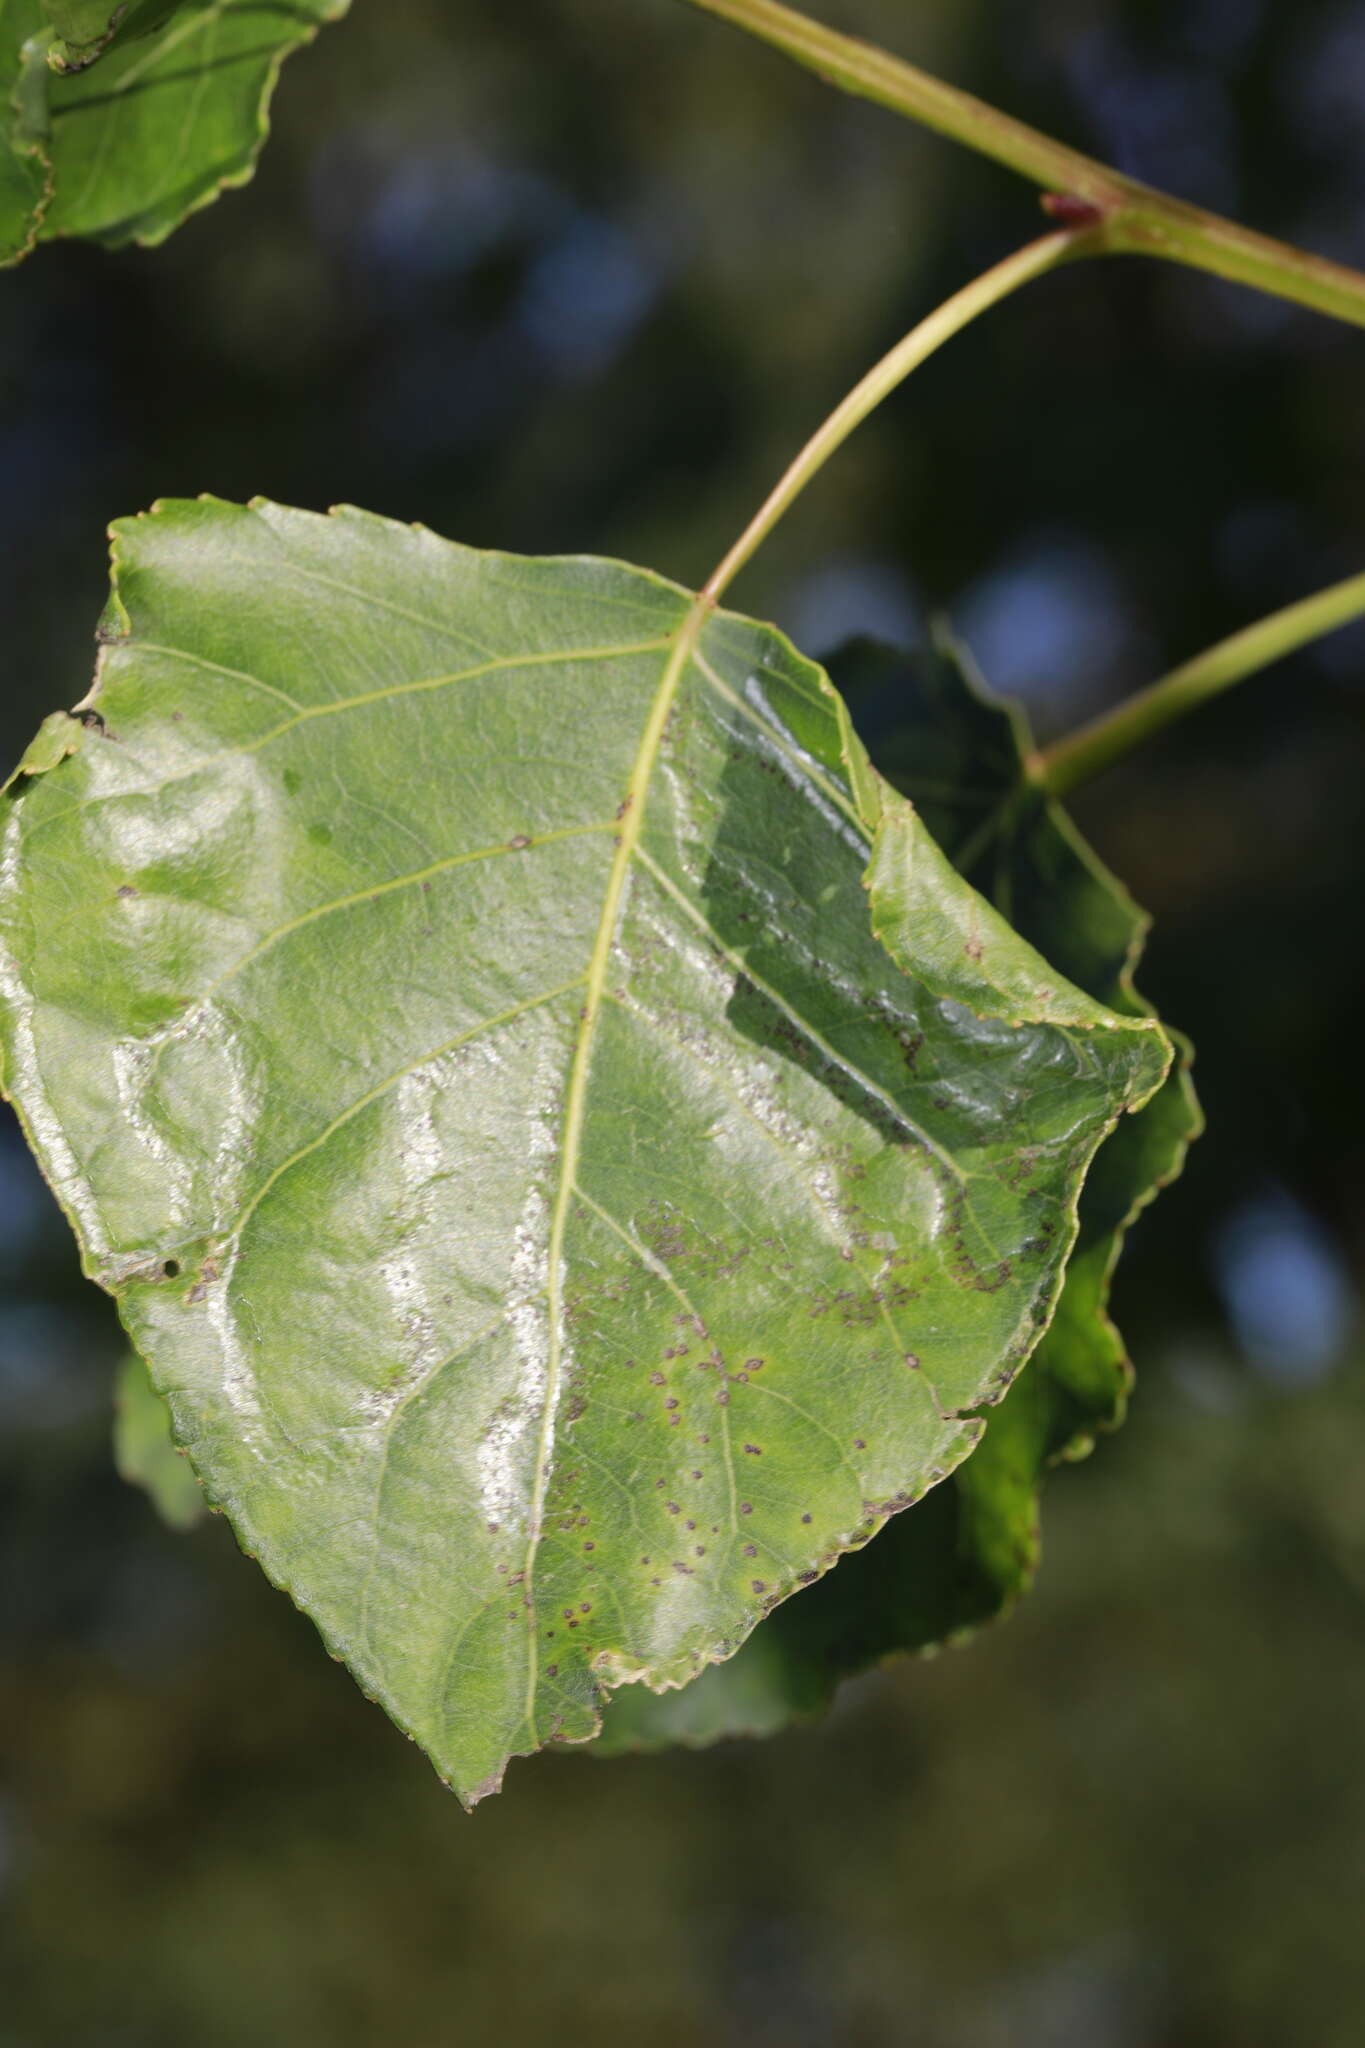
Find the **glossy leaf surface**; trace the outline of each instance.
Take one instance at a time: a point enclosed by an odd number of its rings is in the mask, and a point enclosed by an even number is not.
[[[1095,1433],[1119,1422],[1132,1376],[1120,1335],[1107,1314],[1109,1284],[1127,1225],[1178,1168],[1200,1124],[1184,1047],[1160,1088],[1135,1115],[1122,1119],[1097,1156],[1081,1195],[1079,1232],[1058,1307],[1029,1364],[987,1419],[984,1440],[946,1485],[894,1522],[879,1539],[804,1597],[780,1610],[731,1662],[708,1672],[682,1693],[655,1698],[625,1693],[611,1705],[601,1743],[602,1752],[769,1731],[827,1704],[840,1680],[882,1658],[948,1641],[993,1616],[1025,1590],[1038,1563],[1038,1496],[1049,1463],[1088,1450]],[[913,658],[864,642],[836,656],[830,666],[883,770],[914,801],[925,823],[958,867],[1069,979],[1115,1010],[1134,1017],[1147,1013],[1132,981],[1148,922],[1057,806],[1030,783],[1023,766],[1032,744],[1020,711],[991,697],[947,640]]]
[[[74,235],[116,246],[132,241],[155,244],[225,187],[248,179],[267,132],[269,100],[284,58],[347,10],[348,0],[148,0],[134,0],[124,12],[77,0],[53,0],[54,14],[39,0],[0,0],[0,60],[9,102],[0,180],[0,260],[14,260],[40,239]],[[45,61],[57,27],[57,70]]]
[[[1161,1084],[1170,1046],[1150,1018],[1122,1019],[1068,984],[957,876],[906,803],[872,772],[826,679],[776,634],[624,564],[486,556],[368,516],[193,503],[119,525],[98,684],[82,716],[47,726],[9,793],[0,884],[6,1084],[81,1239],[88,1270],[113,1292],[202,1478],[248,1545],[469,1802],[496,1786],[509,1755],[595,1733],[602,1687],[681,1684],[954,1467],[980,1434],[965,1416],[1008,1386],[1054,1307],[1085,1167],[1117,1118]]]

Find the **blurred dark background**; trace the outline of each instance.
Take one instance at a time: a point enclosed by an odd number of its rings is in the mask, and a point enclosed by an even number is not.
[[[1365,633],[1351,632],[1240,688],[1076,802],[1083,826],[1156,917],[1144,986],[1195,1039],[1211,1133],[1130,1246],[1115,1297],[1141,1376],[1129,1427],[1050,1486],[1040,1589],[1016,1617],[966,1649],[860,1680],[826,1722],[767,1744],[606,1764],[567,1754],[513,1765],[505,1793],[469,1819],[215,1524],[176,1539],[111,1471],[107,1432],[118,1334],[8,1122],[0,1133],[0,2048],[340,2048],[540,2039],[839,2048],[1355,2048],[1365,2037],[1365,1581],[1364,1102],[1359,961],[1365,856]],[[354,501],[481,545],[617,553],[693,582],[705,574],[807,430],[914,317],[1040,226],[1031,190],[881,112],[848,101],[670,0],[355,0],[352,17],[287,66],[261,174],[151,253],[50,249],[0,281],[0,751],[13,760],[44,712],[84,693],[104,583],[104,522],[169,493]],[[1236,626],[1365,563],[1365,335],[1191,275],[1134,263],[1086,267],[1037,284],[925,368],[825,474],[735,590],[738,605],[784,623],[813,655],[860,630],[911,642],[946,608],[991,676],[1055,733]],[[1365,266],[1365,5],[1313,0],[824,0],[824,11],[1136,174]]]

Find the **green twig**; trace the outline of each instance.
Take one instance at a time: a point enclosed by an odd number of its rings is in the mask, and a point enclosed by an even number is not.
[[[1365,275],[1261,235],[1127,177],[871,45],[831,29],[774,0],[688,0],[691,5],[734,24],[844,90],[869,99],[963,143],[1056,194],[1091,206],[1102,218],[1107,249],[1163,258],[1211,273],[1365,327]]]
[[[914,328],[861,379],[804,445],[756,514],[705,583],[702,594],[714,603],[813,477],[858,426],[916,367],[985,311],[1029,281],[1083,255],[1103,253],[1103,238],[1094,227],[1060,230],[1030,243],[957,292]]]
[[[1284,609],[1222,641],[1031,759],[1032,777],[1058,797],[1095,777],[1163,728],[1206,701],[1300,647],[1365,615],[1365,575],[1357,575]]]

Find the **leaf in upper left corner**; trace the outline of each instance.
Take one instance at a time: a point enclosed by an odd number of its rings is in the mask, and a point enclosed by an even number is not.
[[[49,193],[49,173],[43,147],[46,124],[46,68],[42,55],[43,0],[0,0],[0,268],[17,261],[35,246],[40,218]]]
[[[94,65],[48,77],[49,141],[53,191],[39,228],[42,239],[77,236],[113,245],[157,243],[223,189],[249,180],[268,131],[269,104],[283,59],[347,12],[350,0],[292,0],[284,7],[261,0],[179,0],[144,0],[115,23],[113,39]],[[110,19],[107,0],[79,7],[63,0],[67,14]]]

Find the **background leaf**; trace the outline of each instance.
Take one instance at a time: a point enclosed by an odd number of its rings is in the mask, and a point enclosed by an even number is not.
[[[1201,1122],[1182,1043],[1178,1061],[1139,1112],[1121,1120],[1100,1150],[1081,1193],[1079,1232],[1055,1314],[1025,1370],[989,1417],[982,1443],[950,1481],[892,1524],[881,1538],[803,1600],[784,1609],[728,1664],[709,1671],[677,1697],[619,1694],[610,1706],[600,1746],[604,1753],[768,1731],[827,1704],[842,1679],[886,1656],[948,1641],[998,1613],[1027,1588],[1038,1562],[1038,1496],[1048,1464],[1089,1450],[1096,1432],[1120,1422],[1132,1374],[1121,1338],[1106,1310],[1111,1277],[1128,1223],[1178,1169]],[[1098,1000],[1128,1016],[1147,1014],[1132,981],[1148,921],[1054,803],[1026,775],[1031,740],[1021,711],[992,697],[947,635],[915,657],[856,642],[829,663],[884,773],[912,799],[943,850],[1031,943]],[[889,732],[895,743],[878,749],[877,734]]]
[[[174,1444],[168,1408],[153,1386],[143,1360],[130,1351],[119,1365],[115,1386],[114,1429],[114,1459],[120,1477],[145,1489],[161,1518],[172,1528],[184,1530],[193,1526],[207,1513],[204,1498],[190,1465]]]
[[[0,0],[0,266],[12,263],[30,251],[36,239],[39,218],[49,192],[49,170],[41,144],[46,126],[47,75],[39,42],[28,39],[37,36],[43,21],[41,0]]]
[[[495,1786],[509,1754],[595,1733],[602,1685],[681,1683],[959,1462],[979,1432],[962,1414],[1003,1393],[1053,1309],[1085,1167],[1118,1116],[1159,1086],[1170,1049],[1150,1018],[1121,1019],[1067,984],[960,880],[906,805],[872,773],[825,678],[770,628],[701,612],[688,593],[623,564],[481,555],[372,517],[198,502],[120,525],[98,682],[75,753],[48,746],[12,784],[1,883],[7,1084],[97,1277],[112,1291],[204,1481],[252,1549],[470,1802]]]
[[[0,0],[0,62],[26,95],[21,119],[11,105],[8,156],[0,170],[1,260],[15,261],[38,239],[77,236],[111,245],[160,242],[190,213],[250,177],[268,129],[268,107],[283,59],[348,10],[348,0],[136,0],[118,19],[103,5],[63,4],[55,25],[76,44],[57,43],[58,71],[47,70],[43,0]]]

